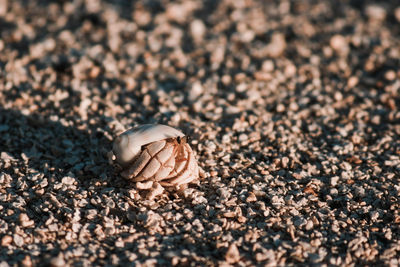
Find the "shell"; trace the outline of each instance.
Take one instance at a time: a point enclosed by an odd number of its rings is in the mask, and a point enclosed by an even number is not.
[[[115,155],[117,163],[122,166],[126,166],[141,152],[142,146],[156,141],[168,139],[169,138],[184,137],[183,133],[169,126],[157,124],[146,124],[128,130],[124,132],[115,139],[113,146],[113,154]]]
[[[191,182],[199,177],[199,170],[194,153],[188,143],[185,135],[178,130],[169,126],[157,124],[148,124],[127,130],[116,138],[113,145],[113,153],[115,162],[122,167],[121,176],[137,183],[139,189],[155,188],[159,191],[159,185],[166,187],[179,187]],[[154,185],[148,183],[150,180]]]

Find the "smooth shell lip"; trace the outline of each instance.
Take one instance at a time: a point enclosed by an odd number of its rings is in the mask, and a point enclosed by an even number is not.
[[[113,153],[115,156],[115,161],[122,166],[126,166],[140,153],[142,146],[153,142],[171,138],[184,137],[185,135],[180,131],[176,129],[166,125],[156,124],[145,124],[128,130],[124,132],[116,138],[113,144]]]

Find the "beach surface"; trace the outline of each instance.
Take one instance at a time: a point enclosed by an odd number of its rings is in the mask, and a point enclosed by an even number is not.
[[[98,0],[52,1],[0,0],[0,266],[374,266],[400,266],[400,3],[396,1],[258,1],[254,0],[198,1],[102,1]],[[136,190],[135,184],[123,179],[107,157],[115,137],[127,128],[149,123],[166,124],[181,130],[190,137],[189,142],[204,173],[202,178],[182,192],[165,193],[152,200],[145,199],[146,192]]]

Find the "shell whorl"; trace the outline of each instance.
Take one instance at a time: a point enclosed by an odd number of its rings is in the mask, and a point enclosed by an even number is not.
[[[145,124],[128,130],[124,132],[116,138],[113,144],[113,153],[115,157],[116,162],[122,166],[126,166],[128,164],[140,153],[142,146],[153,142],[170,138],[182,137],[185,136],[183,133],[176,129],[166,125],[154,124]]]

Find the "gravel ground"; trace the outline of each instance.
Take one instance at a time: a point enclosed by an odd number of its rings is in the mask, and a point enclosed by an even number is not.
[[[231,264],[239,266],[290,266],[297,265],[330,266],[400,266],[400,111],[400,5],[399,1],[258,1],[254,0],[196,1],[106,1],[94,0],[56,1],[0,0],[0,266],[88,266],[97,265],[166,266],[225,266]],[[124,129],[144,123],[164,123],[181,129],[191,137],[191,144],[206,175],[179,195],[172,193],[147,201],[134,185],[121,178],[105,157],[114,137]]]

